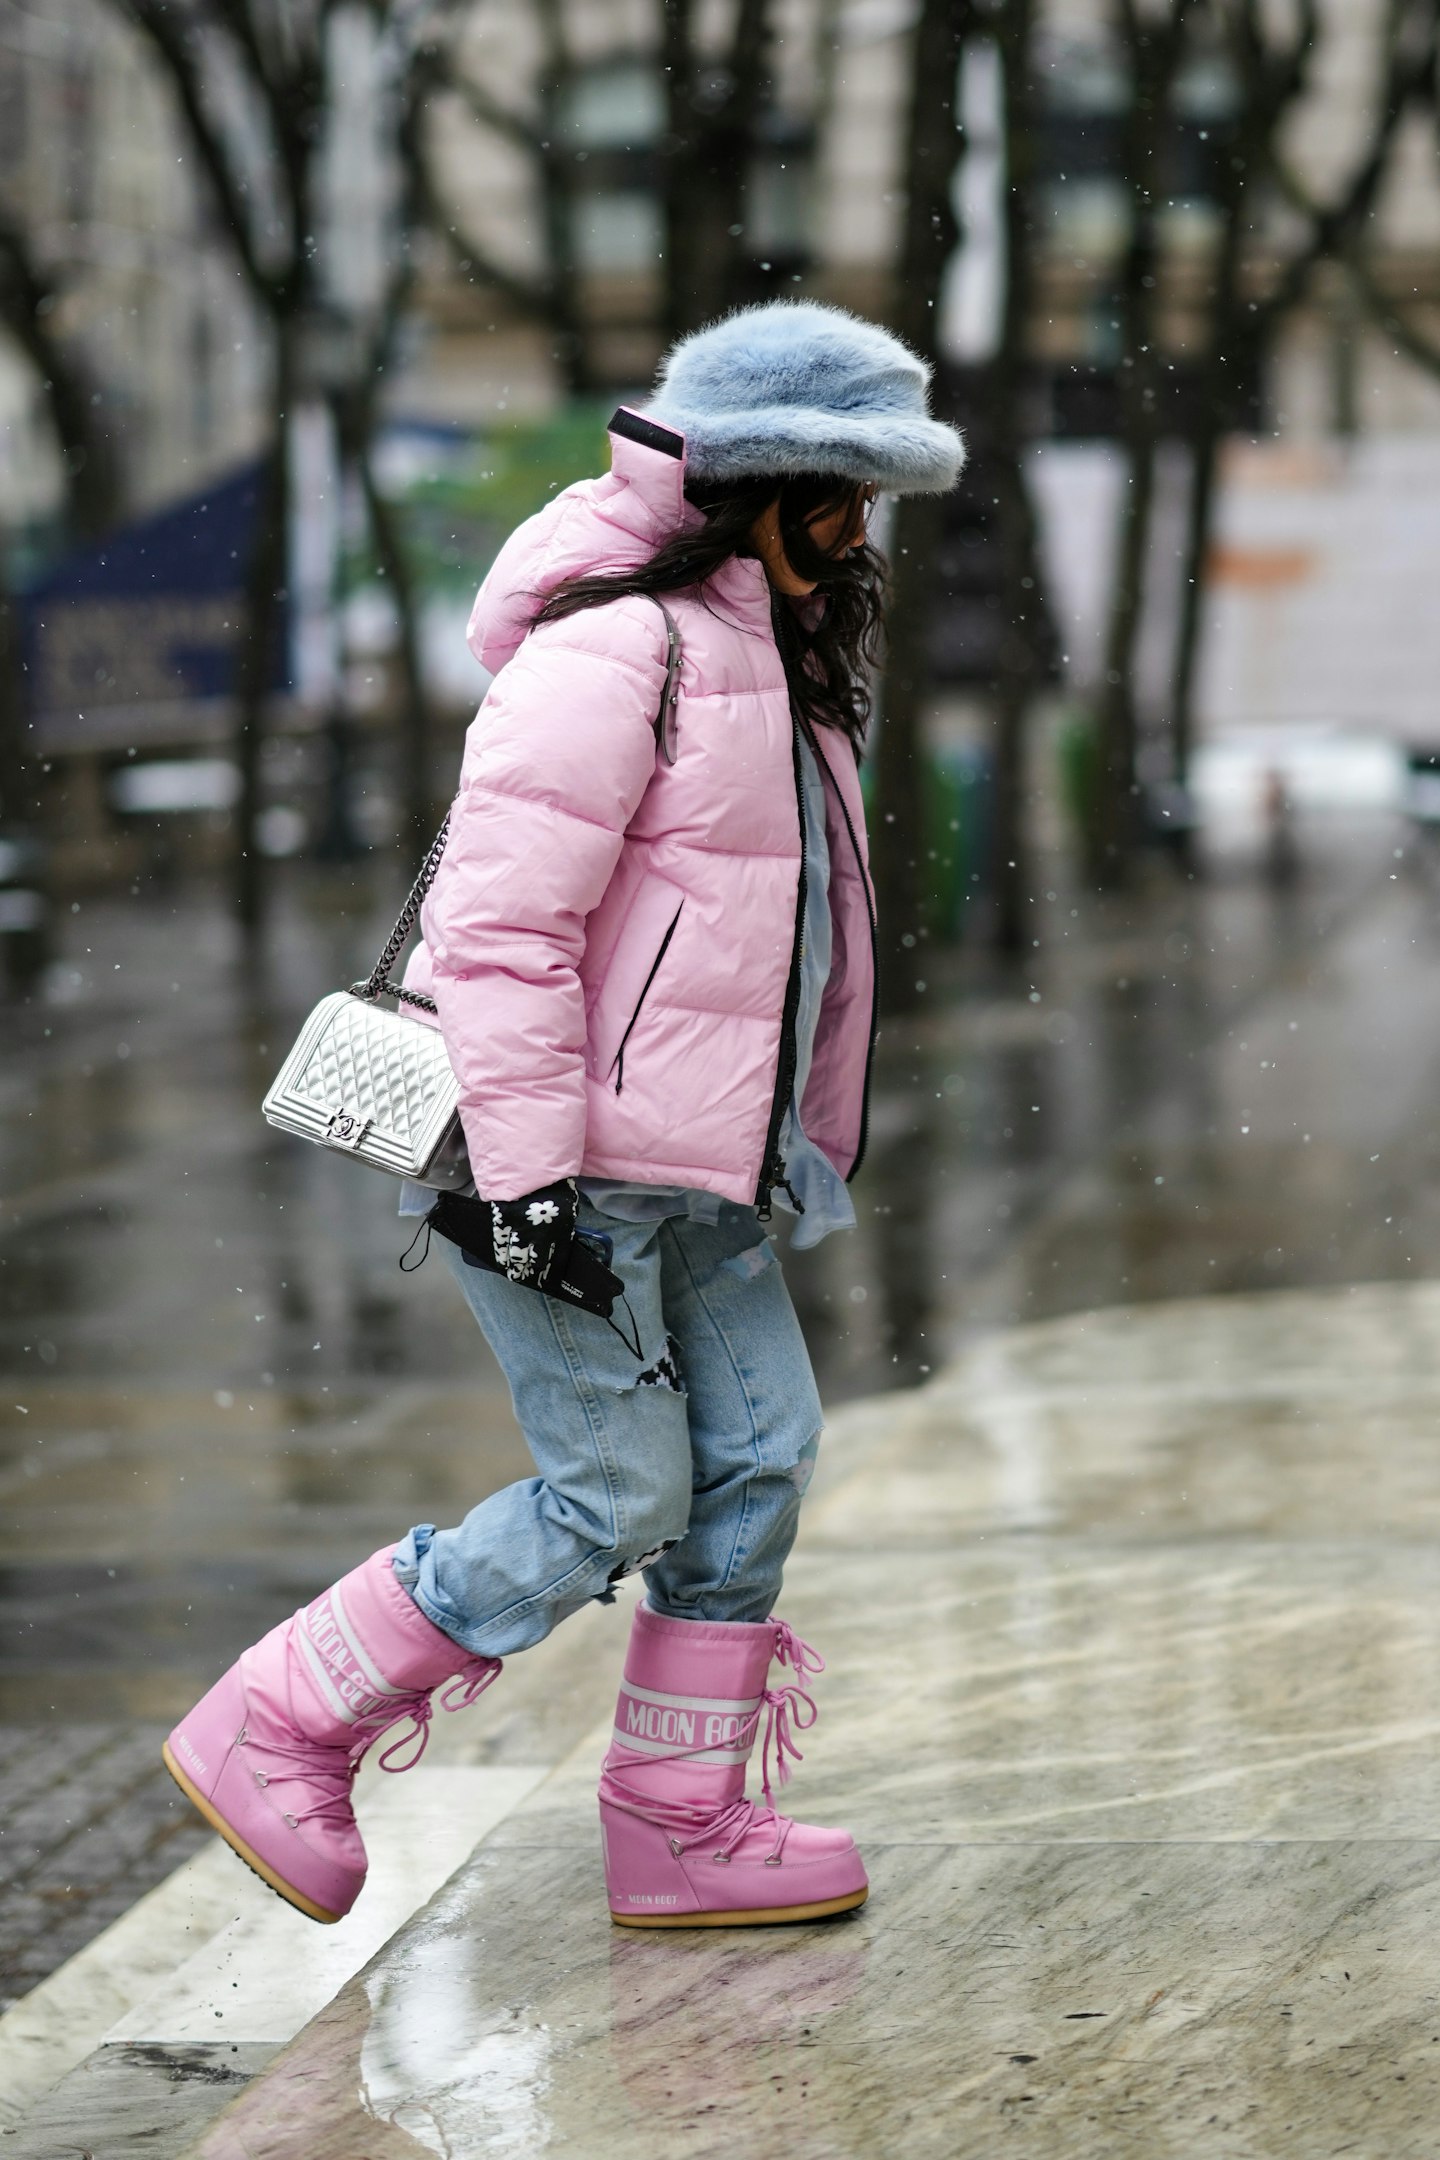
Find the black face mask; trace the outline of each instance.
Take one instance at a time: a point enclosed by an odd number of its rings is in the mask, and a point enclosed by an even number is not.
[[[805,502],[788,505],[782,494],[780,516],[780,535],[787,561],[798,577],[822,586],[843,583],[858,576],[860,548],[833,554],[825,552],[815,539],[809,519],[821,519],[828,513],[844,508],[854,512],[858,510],[860,498],[850,495],[823,497],[817,502]]]
[[[633,1342],[612,1318],[616,1303],[623,1304],[635,1330],[622,1279],[609,1267],[613,1246],[604,1233],[576,1231],[560,1271],[560,1280],[548,1282],[545,1294],[600,1318],[613,1328],[636,1357],[641,1355],[637,1331]],[[494,1256],[489,1204],[478,1197],[442,1192],[423,1220],[427,1247],[408,1272],[419,1266],[428,1252],[428,1233],[434,1231],[459,1247],[465,1264],[501,1275],[505,1272]],[[404,1269],[408,1251],[400,1263]]]

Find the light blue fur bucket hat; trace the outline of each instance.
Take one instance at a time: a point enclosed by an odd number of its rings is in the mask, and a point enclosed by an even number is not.
[[[644,408],[649,416],[685,435],[687,471],[696,478],[723,481],[755,475],[784,477],[801,473],[830,473],[900,494],[944,492],[954,485],[965,461],[964,443],[956,429],[931,417],[928,404],[929,367],[893,334],[838,307],[807,301],[773,301],[738,311],[678,341],[661,364],[656,393]]]

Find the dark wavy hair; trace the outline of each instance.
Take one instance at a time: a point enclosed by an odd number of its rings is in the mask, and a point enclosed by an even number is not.
[[[827,556],[816,543],[810,527],[830,513],[848,511],[853,521],[842,529],[852,531],[868,495],[864,486],[829,475],[809,474],[782,478],[749,477],[724,483],[688,481],[685,497],[705,513],[705,525],[667,540],[644,564],[612,572],[577,575],[558,584],[535,613],[534,623],[554,621],[625,596],[697,592],[703,600],[706,582],[733,556],[757,557],[750,529],[776,499],[784,554],[799,577],[816,582],[823,607],[776,593],[772,595],[772,620],[793,706],[804,722],[841,729],[860,752],[871,712],[871,675],[879,656],[886,574],[885,558],[868,542],[844,556]]]

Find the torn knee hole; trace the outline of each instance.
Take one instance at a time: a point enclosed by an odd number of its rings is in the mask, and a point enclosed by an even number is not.
[[[738,1254],[730,1256],[721,1263],[724,1269],[745,1279],[752,1279],[775,1263],[775,1250],[768,1238]]]
[[[807,1442],[790,1468],[788,1474],[798,1493],[804,1495],[812,1479],[816,1465],[820,1435],[816,1434]]]
[[[677,1393],[684,1393],[679,1368],[679,1347],[673,1335],[667,1335],[665,1349],[660,1356],[638,1374],[634,1384],[638,1387],[665,1387]]]
[[[615,1586],[624,1579],[651,1566],[678,1543],[678,1539],[671,1538],[663,1540],[637,1557],[622,1560],[609,1572],[604,1589],[598,1593],[597,1602],[611,1604],[615,1602]]]

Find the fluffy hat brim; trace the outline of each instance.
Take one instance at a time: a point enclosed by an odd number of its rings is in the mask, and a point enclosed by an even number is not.
[[[649,409],[687,437],[687,471],[699,478],[724,481],[761,473],[783,478],[802,473],[832,474],[859,482],[874,482],[889,493],[939,493],[954,487],[965,462],[965,447],[958,431],[944,423],[920,416],[891,414],[856,418],[779,406],[730,415],[689,415],[670,401]]]
[[[964,444],[957,430],[929,415],[929,365],[891,332],[842,308],[805,300],[769,302],[736,311],[681,340],[665,357],[649,412],[686,437],[688,470],[698,478],[719,480],[818,473],[877,484],[893,493],[942,492],[954,486],[964,463]]]

